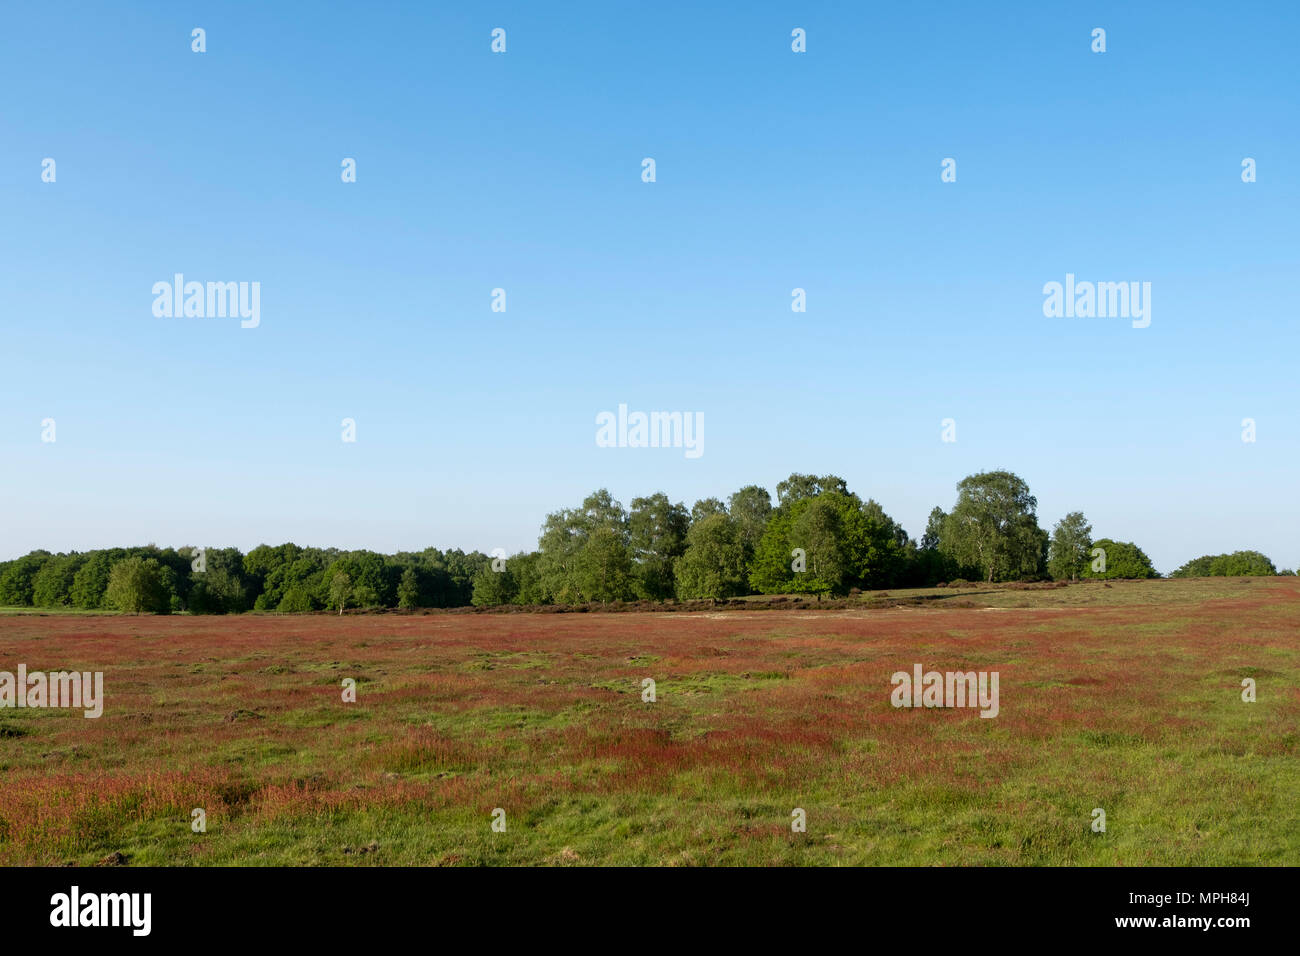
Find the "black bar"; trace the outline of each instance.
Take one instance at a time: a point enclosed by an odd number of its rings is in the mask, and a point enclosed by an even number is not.
[[[1144,943],[1204,941],[1220,947],[1293,935],[1295,868],[998,869],[695,869],[566,868],[544,872],[535,869],[341,868],[121,868],[106,869],[56,868],[0,868],[0,907],[7,944],[24,939],[118,939],[131,944],[228,943],[356,944],[435,931],[434,940],[465,932],[495,944],[511,937],[538,945],[583,939],[636,948],[664,945],[690,921],[690,939],[755,937],[766,943],[783,936],[845,932],[861,940],[933,941],[944,946],[1130,939]],[[149,935],[136,936],[132,927],[51,926],[55,894],[69,895],[75,885],[84,907],[87,894],[149,893]],[[1248,925],[1187,926],[1177,920],[1247,919]],[[1150,917],[1155,926],[1117,925],[1118,920]]]

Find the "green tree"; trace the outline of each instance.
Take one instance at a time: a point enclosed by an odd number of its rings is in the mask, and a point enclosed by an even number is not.
[[[491,560],[485,562],[474,576],[471,603],[475,606],[496,606],[513,603],[518,590],[510,560],[508,558],[501,570],[496,570]]]
[[[939,549],[942,529],[947,516],[943,509],[936,506],[929,515],[925,532],[921,538],[920,548],[924,550]]]
[[[1210,576],[1213,563],[1216,556],[1206,555],[1188,562],[1171,573],[1170,577],[1179,578],[1203,577]]]
[[[360,608],[372,608],[382,606],[380,596],[374,588],[365,584],[355,585],[352,591],[351,597],[355,605]]]
[[[46,560],[32,580],[32,601],[35,606],[51,608],[68,606],[72,604],[72,587],[77,572],[86,561],[85,556],[76,553],[55,555]]]
[[[106,600],[112,606],[127,613],[167,613],[171,608],[170,595],[164,583],[163,566],[155,559],[135,556],[120,560],[112,566],[106,591]]]
[[[310,593],[306,588],[294,585],[285,591],[276,608],[279,612],[306,612],[316,609]]]
[[[418,553],[400,552],[391,559],[401,569],[404,576],[406,569],[412,570],[416,585],[415,607],[441,607],[462,606],[467,602],[462,600],[463,586],[459,578],[462,572],[460,559],[456,559],[455,570],[457,577],[453,578],[452,569],[443,553],[435,548],[428,548]]]
[[[540,554],[537,565],[541,583],[549,599],[559,603],[580,603],[584,601],[607,599],[597,597],[587,588],[601,578],[592,574],[593,563],[585,557],[585,553],[598,533],[603,532],[603,558],[616,554],[611,544],[616,541],[627,558],[629,579],[631,570],[628,546],[627,517],[620,504],[603,488],[587,496],[580,508],[562,510],[548,515],[539,540]]]
[[[187,590],[182,583],[182,579],[173,566],[169,563],[159,560],[161,587],[167,603],[167,610],[171,612],[179,612],[185,609],[185,600],[182,596]]]
[[[764,488],[756,485],[750,485],[742,488],[730,496],[727,511],[735,521],[745,553],[746,565],[752,560],[755,550],[765,531],[773,510],[770,493]]]
[[[86,609],[100,609],[106,606],[107,602],[106,594],[112,567],[116,562],[128,556],[124,549],[116,548],[89,552],[84,563],[75,573],[71,591],[71,602],[76,607]]]
[[[696,501],[691,510],[690,520],[694,523],[712,515],[727,514],[727,505],[715,497],[709,497]]]
[[[1053,579],[1060,580],[1066,579],[1077,580],[1080,573],[1089,562],[1092,529],[1082,512],[1070,512],[1053,527],[1048,562],[1049,573]]]
[[[1268,557],[1257,551],[1238,551],[1230,554],[1207,555],[1189,562],[1172,573],[1170,577],[1237,576],[1272,576],[1278,574],[1275,565]]]
[[[939,507],[934,507],[928,518],[926,529],[913,556],[914,564],[912,571],[913,583],[918,586],[931,586],[938,583],[952,580],[963,575],[958,564],[949,551],[942,546],[942,529],[949,516]],[[972,570],[970,574],[978,573]]]
[[[944,522],[940,535],[940,547],[959,565],[977,568],[987,581],[1014,579],[1040,573],[1045,563],[1048,536],[1038,526],[1036,518],[1036,500],[1023,480],[1010,472],[994,471],[968,476],[958,484],[958,500]]]
[[[1092,550],[1100,549],[1104,554],[1104,570],[1093,570],[1094,563],[1102,567],[1102,556],[1099,555],[1082,568],[1080,573],[1082,577],[1093,579],[1138,579],[1159,577],[1145,553],[1133,543],[1125,542],[1118,542],[1108,538],[1104,538],[1093,542]]]
[[[259,545],[243,557],[243,565],[249,590],[256,595],[253,607],[258,610],[277,609],[289,588],[303,581],[292,578],[291,569],[307,551],[292,542],[277,546]]]
[[[609,527],[599,527],[590,536],[578,558],[577,579],[579,592],[588,600],[604,602],[629,599],[633,596],[632,584],[633,572],[631,555],[622,535],[616,529]]]
[[[438,606],[457,607],[465,607],[471,604],[474,576],[489,556],[479,551],[465,552],[459,549],[452,549],[443,553],[442,564],[445,573],[444,584],[445,588],[444,603]]]
[[[629,546],[634,564],[633,587],[636,597],[647,600],[664,600],[674,594],[674,562],[683,552],[690,518],[683,504],[673,504],[662,492],[646,497],[632,499],[627,525]]]
[[[512,603],[523,605],[541,605],[547,603],[547,599],[538,568],[540,556],[538,552],[522,552],[510,557],[508,564],[516,584],[516,592]]]
[[[856,586],[883,587],[906,581],[913,572],[915,545],[903,530],[874,499],[864,502],[836,476],[817,477],[795,474],[778,486],[782,501],[769,517],[750,563],[749,583],[763,594],[790,591],[841,594]],[[795,570],[801,560],[805,570]],[[797,548],[803,558],[794,557]]]
[[[338,606],[340,617],[353,593],[352,577],[344,570],[336,570],[330,578],[329,593],[330,607]]]
[[[774,512],[756,549],[749,580],[752,587],[762,593],[804,592],[821,594],[845,591],[854,581],[856,539],[867,522],[856,497],[829,492],[788,500]]]
[[[405,609],[413,609],[419,606],[419,585],[418,576],[414,568],[408,566],[403,571],[397,590],[398,607]]]
[[[381,554],[366,550],[358,550],[344,553],[337,556],[325,574],[325,580],[332,582],[335,573],[342,572],[348,575],[355,593],[352,597],[354,602],[362,606],[378,606],[391,607],[396,605],[396,588],[402,570]],[[336,603],[331,596],[329,606],[333,607]]]
[[[249,609],[253,602],[244,581],[244,557],[236,548],[214,549],[203,549],[201,570],[194,567],[193,561],[199,559],[198,550],[193,554],[186,570],[190,582],[188,600],[190,612],[198,614],[214,614],[239,613]]]
[[[905,529],[884,512],[883,507],[872,498],[860,506],[864,521],[851,523],[856,532],[854,569],[859,583],[867,588],[892,587],[903,583],[908,573],[908,562],[914,560],[915,544],[910,542]]]
[[[778,483],[777,488],[778,506],[792,506],[800,500],[817,496],[828,492],[849,495],[845,480],[835,475],[818,476],[792,473],[788,478]]]
[[[0,605],[13,606],[29,606],[33,604],[34,585],[36,577],[45,564],[53,556],[47,551],[37,550],[8,563],[0,574]]]
[[[744,533],[739,521],[726,514],[712,514],[691,525],[687,533],[685,550],[675,564],[676,593],[681,599],[723,598],[744,594],[747,589],[747,553],[744,541]]]
[[[819,594],[847,592],[853,569],[851,531],[845,524],[843,510],[838,508],[832,494],[824,494],[798,501],[793,510],[788,540],[792,546],[791,553],[797,547],[804,552],[805,571],[793,574],[791,591]]]

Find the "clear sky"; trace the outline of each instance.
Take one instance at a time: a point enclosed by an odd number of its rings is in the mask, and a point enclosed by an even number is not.
[[[1030,483],[1046,529],[1069,510],[1084,510],[1096,535],[1136,541],[1164,573],[1199,554],[1258,548],[1287,568],[1300,564],[1300,398],[1297,317],[1300,5],[1173,3],[751,3],[8,4],[0,27],[0,560],[40,547],[54,551],[146,543],[252,547],[262,542],[377,549],[533,547],[544,516],[603,486],[624,502],[660,490],[685,504],[798,472],[837,473],[919,537],[932,506],[952,507],[956,482],[971,472],[1006,467]],[[1151,326],[1137,329],[1125,318],[1045,318],[1043,286],[1070,273],[1081,280],[1151,282]],[[190,280],[260,282],[260,326],[244,330],[237,318],[155,318],[153,285],[178,273]],[[704,450],[597,447],[595,417],[618,407],[702,413]],[[357,182],[341,182],[343,158],[356,159]],[[506,289],[507,312],[491,311],[492,289]],[[957,182],[941,182],[941,162],[956,159]],[[807,312],[791,311],[793,288],[806,289]],[[206,30],[206,53],[191,52],[193,28]],[[341,419],[356,420],[356,442],[341,441]],[[1243,158],[1256,159],[1257,182],[1242,182]],[[941,442],[942,419],[956,420],[956,442]],[[806,30],[807,52],[792,52],[792,29]],[[656,160],[656,182],[641,181],[644,157]],[[496,27],[506,29],[506,53],[491,52]],[[1106,29],[1106,53],[1092,52],[1095,27]],[[1242,441],[1242,419],[1256,420],[1256,442]],[[42,182],[42,159],[55,159],[55,182]]]

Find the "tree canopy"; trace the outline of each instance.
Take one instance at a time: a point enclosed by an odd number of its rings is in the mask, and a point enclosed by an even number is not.
[[[1082,512],[1070,512],[1054,526],[1049,546],[1048,571],[1054,579],[1077,579],[1089,560],[1092,527],[1087,522]]]
[[[1103,538],[1093,542],[1092,549],[1102,552],[1080,571],[1082,577],[1097,579],[1132,579],[1153,578],[1159,576],[1146,555],[1137,545],[1130,542],[1118,542],[1108,538]]]
[[[841,476],[794,473],[776,484],[776,504],[766,488],[751,483],[724,497],[702,497],[690,509],[661,492],[635,497],[627,509],[606,489],[596,489],[577,505],[547,515],[534,550],[496,559],[477,551],[428,549],[387,555],[372,551],[262,544],[243,555],[237,548],[160,548],[154,545],[54,554],[41,549],[0,564],[0,605],[216,614],[256,611],[302,612],[376,607],[399,608],[567,604],[735,598],[753,593],[839,595],[858,589],[929,586],[969,577],[987,581],[1142,578],[1159,576],[1144,552],[1132,542],[1092,538],[1092,528],[1081,511],[1070,512],[1054,524],[1050,538],[1037,524],[1037,501],[1021,477],[1003,470],[973,474],[959,482],[952,509],[932,508],[918,544],[873,498],[862,499]],[[1257,551],[1197,557],[1172,573],[1177,577],[1287,574]]]
[[[1171,577],[1240,576],[1271,576],[1279,573],[1271,560],[1258,551],[1246,550],[1233,552],[1229,554],[1207,555],[1190,561],[1171,573]]]
[[[1022,479],[1008,471],[992,471],[969,476],[957,484],[958,500],[945,519],[940,534],[940,546],[960,567],[977,569],[985,581],[1009,580],[1038,575],[1046,570],[1047,535],[1039,528],[1036,517],[1037,502]]]

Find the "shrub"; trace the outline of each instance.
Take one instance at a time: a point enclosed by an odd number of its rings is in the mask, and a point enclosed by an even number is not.
[[[1206,555],[1189,561],[1170,575],[1174,577],[1241,576],[1271,576],[1278,573],[1271,560],[1258,551],[1238,551],[1230,554]]]
[[[1116,541],[1112,539],[1104,538],[1093,542],[1093,549],[1101,549],[1105,555],[1105,569],[1101,571],[1093,571],[1091,561],[1081,572],[1081,576],[1094,579],[1139,579],[1160,577],[1145,554],[1135,543]]]
[[[286,591],[277,608],[280,612],[302,612],[314,610],[312,599],[305,589],[298,587],[293,587]]]

